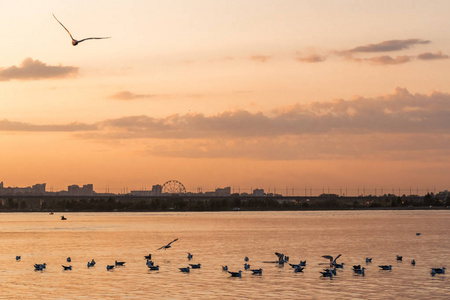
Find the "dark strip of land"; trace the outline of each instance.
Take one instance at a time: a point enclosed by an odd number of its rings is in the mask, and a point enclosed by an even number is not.
[[[96,212],[119,211],[217,211],[244,210],[253,211],[274,210],[311,210],[348,209],[390,209],[447,208],[448,196],[444,199],[440,199],[431,193],[424,196],[401,196],[391,195],[350,197],[334,195],[324,195],[313,197],[288,197],[278,196],[274,197],[262,196],[242,196],[236,195],[220,197],[190,196],[181,195],[161,196],[100,195],[86,196],[0,195],[0,212],[57,211],[71,212],[88,211]]]

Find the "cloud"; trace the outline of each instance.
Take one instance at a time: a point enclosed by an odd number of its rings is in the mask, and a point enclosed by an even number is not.
[[[152,98],[172,98],[176,97],[181,98],[201,98],[205,96],[204,94],[199,93],[177,94],[136,94],[132,92],[128,91],[121,91],[114,94],[108,96],[109,99],[120,100],[128,101],[129,100],[147,99]]]
[[[297,105],[274,110],[266,113],[260,112],[254,113],[244,110],[227,111],[213,115],[207,115],[200,113],[178,114],[160,118],[156,118],[144,115],[138,116],[130,116],[106,120],[96,123],[98,131],[84,134],[84,138],[97,139],[214,139],[252,138],[333,134],[364,134],[383,133],[387,134],[396,133],[402,134],[425,133],[445,133],[450,132],[450,123],[447,118],[450,113],[450,94],[434,93],[430,95],[412,94],[407,89],[397,88],[393,93],[386,96],[375,98],[359,98],[352,100],[338,100],[331,102],[315,102],[308,105]]]
[[[399,56],[393,57],[386,55],[382,55],[384,56],[378,56],[365,59],[363,60],[366,60],[374,64],[379,65],[394,65],[406,63],[411,61],[411,57],[409,56]]]
[[[53,79],[57,79],[69,77],[74,77],[78,72],[78,68],[71,66],[51,66],[44,63],[38,60],[34,60],[31,58],[26,58],[21,64],[20,66],[13,66],[5,68],[0,68],[0,81],[8,81],[13,79],[20,80],[30,80]]]
[[[370,44],[353,48],[344,52],[358,53],[363,52],[384,52],[397,51],[407,49],[415,45],[427,44],[431,42],[427,40],[417,39],[406,39],[404,40],[391,40],[385,41],[375,44]]]
[[[156,97],[156,95],[148,94],[136,94],[129,91],[121,91],[119,92],[118,92],[109,96],[110,99],[121,100],[135,100],[145,98],[149,98]]]
[[[241,109],[209,115],[199,113],[177,114],[158,118],[145,115],[131,116],[102,120],[92,124],[77,123],[41,125],[4,120],[0,121],[0,131],[72,131],[76,132],[89,131],[86,137],[92,138],[119,139],[168,139],[251,138],[329,134],[335,134],[400,133],[404,134],[423,133],[450,133],[450,123],[448,119],[450,112],[450,94],[433,92],[429,95],[417,94],[412,94],[407,90],[399,87],[391,94],[374,98],[358,98],[350,100],[341,99],[329,102],[315,102],[305,105],[298,104],[265,112],[251,112]]]
[[[315,63],[322,62],[326,60],[326,58],[327,57],[316,54],[312,54],[312,55],[301,57],[302,56],[296,57],[296,59],[297,61],[309,63]]]
[[[251,160],[318,160],[357,158],[388,160],[415,160],[419,158],[423,161],[440,160],[446,161],[450,152],[450,139],[442,136],[431,136],[427,134],[414,134],[402,135],[396,134],[388,135],[382,134],[360,135],[330,134],[311,136],[306,135],[298,137],[290,136],[251,138],[239,138],[231,140],[223,139],[210,140],[206,139],[155,141],[144,143],[144,152],[153,156],[195,158],[229,158]]]
[[[439,161],[446,160],[450,154],[450,94],[434,92],[429,94],[413,94],[403,88],[396,88],[393,93],[377,97],[369,98],[360,97],[348,100],[343,99],[305,104],[298,104],[263,112],[252,112],[244,110],[226,111],[210,115],[200,113],[176,114],[163,117],[154,117],[145,115],[131,116],[101,120],[93,124],[75,123],[42,125],[4,120],[0,121],[0,131],[17,132],[66,132],[79,139],[115,145],[121,143],[135,147],[147,155],[174,157],[223,157],[268,160],[361,158],[392,159],[415,159]]]
[[[441,51],[439,51],[435,53],[428,53],[430,52],[424,53],[422,53],[417,56],[418,59],[423,60],[431,60],[448,59],[449,57],[449,56],[444,54],[443,55]]]
[[[48,124],[42,125],[27,123],[11,121],[5,119],[0,121],[0,131],[19,132],[65,132],[86,131],[90,131],[98,129],[96,125],[91,124],[87,124],[76,122],[71,123],[67,124]]]
[[[266,62],[270,59],[272,58],[270,56],[260,55],[254,55],[249,58],[252,60],[252,61],[265,63]]]

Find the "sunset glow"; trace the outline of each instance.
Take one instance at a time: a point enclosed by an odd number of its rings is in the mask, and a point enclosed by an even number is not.
[[[305,189],[384,188],[386,192],[400,189],[448,190],[450,159],[450,34],[450,1],[305,1],[233,0],[105,1],[0,1],[1,50],[0,67],[0,180],[7,186],[25,186],[45,182],[50,190],[66,189],[68,185],[92,183],[96,191],[144,189],[174,179],[181,181],[189,191],[208,190],[228,186],[248,192],[252,188],[274,189],[284,194]],[[111,39],[86,41],[74,47],[66,31],[54,20],[52,13],[66,26],[75,38],[106,36]]]

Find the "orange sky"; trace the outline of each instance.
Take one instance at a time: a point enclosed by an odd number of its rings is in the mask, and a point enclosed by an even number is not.
[[[25,186],[45,182],[54,190],[67,189],[67,185],[93,183],[95,191],[102,192],[108,187],[113,192],[147,188],[173,179],[181,181],[190,192],[202,187],[203,191],[229,186],[242,192],[258,187],[284,193],[293,189],[302,194],[305,188],[338,190],[343,187],[350,189],[402,189],[441,190],[448,189],[450,102],[449,78],[450,28],[448,1],[277,1],[260,0],[234,1],[179,0],[165,1],[19,1],[0,1],[0,26],[2,30],[0,68],[0,180],[7,186]],[[57,23],[52,14],[56,15],[76,38],[111,36],[111,40],[86,40],[74,48],[66,31]]]

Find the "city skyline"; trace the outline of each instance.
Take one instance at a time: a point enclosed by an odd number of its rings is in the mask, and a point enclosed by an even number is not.
[[[355,196],[412,195],[423,196],[427,194],[435,194],[444,193],[448,194],[448,189],[438,189],[435,187],[369,187],[351,187],[347,186],[341,187],[310,186],[298,187],[283,187],[270,186],[266,187],[262,186],[249,187],[233,186],[225,186],[205,187],[201,186],[191,187],[186,187],[180,182],[176,180],[170,180],[163,183],[150,184],[148,189],[146,185],[138,189],[129,189],[126,184],[120,189],[111,189],[108,187],[94,189],[94,185],[88,183],[81,186],[77,184],[71,184],[67,186],[67,191],[62,188],[54,189],[51,185],[47,191],[47,183],[37,183],[31,186],[22,187],[12,186],[5,186],[4,182],[0,180],[0,195],[46,194],[75,195],[86,196],[100,194],[146,196],[158,196],[166,194],[177,194],[215,196],[229,196],[235,194],[239,195],[272,196],[282,196],[286,197],[293,196],[311,196],[311,197],[323,195]],[[175,182],[175,187],[170,185]]]
[[[99,189],[135,190],[175,178],[194,191],[199,187],[211,189],[222,185],[244,189],[273,187],[283,192],[287,190],[342,188],[429,189],[439,191],[448,189],[450,160],[450,93],[448,70],[450,66],[450,22],[446,13],[450,8],[449,1],[335,1],[207,0],[133,1],[40,1],[3,1],[0,5],[0,25],[2,29],[0,72],[0,178],[10,186],[28,186],[30,182],[46,182],[58,190],[72,183],[90,183]],[[56,15],[75,37],[107,36],[112,38],[72,46],[65,31],[52,15]]]

